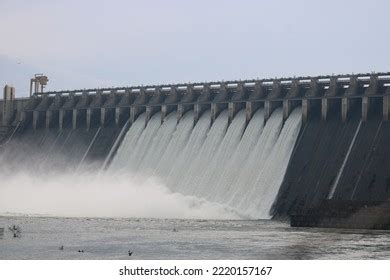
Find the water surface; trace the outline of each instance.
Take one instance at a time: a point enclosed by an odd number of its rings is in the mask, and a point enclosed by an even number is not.
[[[0,240],[0,259],[390,259],[390,232],[382,231],[327,229],[303,228],[291,228],[285,222],[252,220],[248,221],[234,220],[123,219],[95,218],[70,218],[48,217],[5,216],[0,218],[0,227],[6,228],[3,236]],[[20,238],[13,238],[8,226],[16,224],[20,226],[22,233]],[[133,252],[132,257],[127,256],[129,249]],[[64,250],[59,250],[60,245],[64,245]],[[78,250],[85,250],[79,254]]]

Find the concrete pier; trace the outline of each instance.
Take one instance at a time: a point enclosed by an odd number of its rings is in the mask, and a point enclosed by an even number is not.
[[[237,84],[236,92],[232,95],[232,96],[228,105],[229,122],[230,124],[232,120],[237,112],[242,109],[245,108],[245,102],[241,102],[246,99],[246,90],[242,82],[241,82]]]
[[[169,93],[165,93],[167,94],[164,100],[164,103],[161,108],[161,124],[164,121],[166,116],[177,108],[177,106],[175,103],[179,101],[180,97],[176,87],[172,86],[170,89]]]
[[[298,80],[293,80],[291,84],[291,88],[289,90],[286,95],[286,99],[283,100],[283,119],[286,120],[289,116],[291,112],[295,107],[299,105],[300,102],[296,100],[293,100],[301,96],[302,92],[302,88]]]
[[[177,106],[177,119],[178,123],[179,121],[186,112],[194,108],[194,105],[192,104],[197,98],[197,96],[194,90],[194,87],[192,86],[187,86],[186,89],[185,93],[181,98],[180,102]]]
[[[304,95],[305,99],[302,100],[302,122],[305,124],[308,120],[312,110],[319,110],[320,107],[321,109],[321,103],[317,98],[322,95],[323,95],[324,91],[319,85],[318,80],[316,79],[311,79],[309,88],[306,91]]]
[[[202,90],[202,92],[198,99],[197,100],[195,105],[194,106],[194,124],[196,124],[199,119],[201,115],[206,109],[210,109],[211,105],[206,103],[211,99],[211,90],[209,86],[207,85],[205,85]]]
[[[321,119],[326,122],[330,108],[331,106],[336,107],[339,100],[335,99],[342,94],[342,87],[341,85],[337,83],[337,79],[335,78],[331,78],[330,80],[328,89],[325,91],[324,98],[321,99]]]
[[[49,97],[48,95],[43,95],[42,98],[37,106],[34,108],[33,113],[33,127],[35,131],[39,126],[43,126],[43,123],[47,124],[47,118],[46,114],[52,101]]]
[[[141,88],[137,94],[135,100],[130,109],[130,122],[133,123],[134,123],[135,119],[142,113],[145,112],[145,106],[144,106],[148,101],[150,97],[149,95],[144,88]]]
[[[86,113],[88,106],[90,102],[90,97],[88,92],[83,92],[81,97],[77,103],[72,111],[72,128],[75,129],[79,126],[82,120],[84,120],[86,124],[87,123],[86,118]]]
[[[283,95],[283,89],[280,81],[277,80],[273,82],[273,83],[271,92],[265,101],[264,105],[265,111],[265,121],[267,121],[271,115],[275,108],[277,108],[284,101],[279,101]]]
[[[350,108],[350,100],[347,98],[343,98],[341,102],[343,103],[341,103],[342,109],[342,121],[346,121],[348,117],[348,113]]]
[[[99,122],[101,126],[101,112],[104,102],[103,96],[101,91],[97,91],[95,95],[92,97],[92,101],[91,102],[88,106],[86,110],[86,127],[88,131],[91,127],[91,125],[97,125]]]
[[[103,128],[106,124],[107,119],[115,118],[116,117],[115,110],[116,105],[118,102],[118,97],[117,92],[116,90],[112,90],[103,102],[104,102],[101,108],[100,115],[100,124]]]
[[[387,89],[386,92],[386,96],[383,97],[383,120],[387,122],[388,120],[389,122],[390,106],[390,89]]]
[[[14,112],[15,89],[16,88],[6,85],[4,88],[3,99],[2,118],[2,126],[6,126],[10,123],[13,118]]]
[[[56,94],[53,101],[49,107],[46,112],[46,128],[48,128],[55,127],[57,123],[58,125],[59,119],[59,112],[64,102],[64,98],[61,95],[57,94]]]
[[[77,122],[79,111],[77,109],[73,109],[72,112],[72,129],[76,129],[77,127]]]
[[[73,119],[73,108],[75,107],[76,103],[76,99],[74,94],[72,93],[73,94],[69,94],[64,104],[59,111],[59,128],[62,129],[64,128],[65,124],[67,124],[69,121]]]
[[[364,95],[362,99],[362,119],[363,121],[367,121],[369,116],[371,104],[373,100],[371,97],[376,95],[382,91],[382,86],[377,77],[376,76],[372,76],[371,78],[370,76],[370,81],[369,85],[364,92]]]
[[[362,89],[359,81],[356,76],[351,76],[349,86],[345,92],[344,97],[343,97],[341,102],[342,108],[342,121],[347,121],[351,107],[351,106],[356,104],[356,99],[350,98],[360,94]]]
[[[264,106],[264,102],[258,101],[260,100],[264,100],[266,96],[265,90],[260,82],[255,82],[253,92],[249,94],[248,101],[247,100],[245,104],[246,112],[246,123],[248,124],[252,117],[255,111],[258,109],[262,106]]]
[[[165,94],[162,92],[161,88],[157,87],[156,87],[149,101],[146,106],[146,121],[145,125],[147,124],[150,119],[154,114],[155,113],[161,110],[161,105],[165,98]]]
[[[126,89],[123,94],[122,96],[117,96],[120,94],[117,94],[116,99],[120,99],[120,101],[115,105],[113,105],[115,109],[115,124],[118,125],[124,124],[128,119],[133,120],[131,116],[131,105],[134,101],[136,97],[135,98],[135,94],[129,89]]]
[[[223,101],[228,101],[229,97],[229,93],[227,85],[225,83],[221,83],[220,86],[219,90],[217,94],[213,99],[211,105],[211,123],[213,123],[216,119],[220,112],[228,107],[228,104]]]

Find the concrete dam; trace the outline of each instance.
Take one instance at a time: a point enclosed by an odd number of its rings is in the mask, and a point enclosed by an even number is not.
[[[16,170],[46,177],[49,173],[66,172],[73,174],[86,172],[98,175],[107,173],[154,178],[171,192],[225,206],[242,218],[261,219],[292,217],[295,225],[322,226],[320,220],[336,208],[349,217],[366,208],[372,212],[360,214],[359,221],[368,221],[369,227],[385,228],[390,225],[387,201],[390,196],[390,149],[385,141],[390,135],[390,72],[348,75],[284,78],[109,88],[58,91],[32,94],[29,98],[16,98],[12,87],[6,86],[1,104],[0,156],[2,177],[12,177]],[[345,223],[341,226],[353,227],[358,225]],[[115,193],[115,183],[109,187]]]

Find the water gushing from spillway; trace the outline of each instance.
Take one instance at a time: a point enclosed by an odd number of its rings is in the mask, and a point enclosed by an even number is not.
[[[221,199],[225,200],[230,199],[233,195],[237,194],[237,187],[235,186],[240,180],[240,176],[244,178],[245,171],[253,167],[253,165],[249,163],[251,158],[256,164],[256,157],[250,157],[254,155],[253,150],[256,146],[263,130],[264,124],[264,109],[259,109],[254,115],[248,125],[239,143],[230,160],[226,164],[226,168],[221,172],[223,172],[217,184],[219,189],[225,188],[224,189],[223,193],[216,196],[221,196]],[[241,166],[241,165],[244,161],[247,165]],[[257,147],[261,150],[261,146]],[[216,199],[214,196],[212,199]]]
[[[231,157],[234,153],[240,142],[243,133],[245,128],[246,120],[246,116],[243,110],[236,115],[225,134],[223,139],[214,155],[209,164],[209,167],[205,171],[203,175],[202,179],[197,189],[197,194],[204,193],[206,198],[206,199],[217,200],[219,201],[220,194],[224,192],[227,186],[222,186],[217,183],[221,180],[221,176],[224,170],[228,170],[231,169],[227,165],[230,161]]]
[[[187,112],[177,124],[174,113],[169,114],[161,126],[160,114],[154,115],[134,146],[126,143],[128,135],[121,146],[128,148],[119,148],[117,158],[128,158],[123,162],[121,169],[148,177],[155,177],[172,191],[185,195],[199,198],[228,207],[245,217],[267,219],[271,218],[269,211],[276,197],[285,174],[289,160],[301,127],[301,109],[297,107],[283,124],[283,113],[281,109],[276,109],[264,126],[264,110],[260,109],[255,113],[248,125],[246,125],[245,111],[239,111],[229,124],[227,111],[222,111],[212,125],[210,125],[210,112],[206,110],[193,128],[193,111]],[[133,126],[138,127],[138,119]],[[127,134],[133,133],[131,128]]]
[[[268,219],[270,209],[277,195],[301,126],[301,108],[296,108],[284,123],[282,109],[276,109],[265,123],[263,109],[257,110],[247,125],[244,110],[238,111],[230,123],[227,109],[221,112],[212,124],[210,110],[202,113],[198,121],[194,124],[194,111],[188,111],[177,121],[177,112],[173,111],[161,122],[161,113],[156,113],[146,123],[146,113],[139,115],[131,126],[123,129],[120,144],[112,146],[111,157],[102,161],[111,162],[105,171],[99,173],[100,168],[86,171],[81,168],[89,153],[98,151],[99,144],[111,142],[105,139],[110,132],[103,127],[87,130],[83,128],[60,130],[29,130],[9,143],[0,155],[2,159],[0,167],[0,212],[15,212],[70,216],[108,216],[175,218],[257,218]]]
[[[109,170],[117,170],[124,169],[127,165],[129,158],[128,151],[134,149],[139,138],[141,134],[145,127],[146,114],[141,114],[137,119],[131,127],[123,140],[118,150],[109,167]]]
[[[239,209],[242,209],[246,213],[250,214],[263,219],[271,218],[269,212],[276,197],[283,180],[296,140],[298,136],[301,125],[301,110],[294,110],[286,121],[278,137],[276,142],[271,149],[271,151],[265,162],[260,170],[253,188],[246,197],[250,199],[249,205],[241,204]]]
[[[203,187],[201,184],[203,179],[210,170],[212,168],[211,163],[222,141],[228,126],[228,115],[225,110],[214,122],[206,137],[205,141],[195,157],[191,158],[189,162],[186,163],[185,171],[182,176],[176,184],[178,186],[177,191],[189,195],[194,195],[198,197],[205,197],[205,192]]]
[[[154,172],[170,141],[176,128],[177,120],[175,113],[172,113],[167,116],[162,124],[158,128],[157,132],[153,133],[153,137],[152,141],[143,158],[139,166],[139,171],[143,173],[145,176],[152,175]],[[157,121],[161,122],[161,118]]]
[[[194,115],[192,111],[190,111],[183,116],[173,133],[172,138],[165,150],[158,163],[154,171],[154,175],[162,179],[166,180],[168,176],[174,167],[174,165],[184,149],[186,144],[188,141],[192,131],[193,127],[194,119]],[[172,114],[171,122],[176,122],[176,116]]]
[[[146,128],[142,132],[140,136],[137,140],[136,145],[130,148],[130,154],[127,150],[123,151],[129,156],[125,164],[129,168],[128,171],[133,172],[137,172],[141,164],[151,147],[153,143],[153,139],[157,132],[159,127],[161,126],[161,118],[160,113],[156,113],[148,122]]]
[[[171,171],[169,173],[166,180],[167,185],[169,185],[172,190],[176,191],[179,187],[178,183],[180,182],[184,175],[188,170],[189,162],[192,162],[199,152],[205,140],[210,127],[210,111],[205,111],[194,127],[191,132],[188,140],[183,149],[178,152],[177,156],[172,165]]]

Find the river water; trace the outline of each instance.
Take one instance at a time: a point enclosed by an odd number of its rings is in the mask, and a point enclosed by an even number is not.
[[[151,219],[73,218],[51,217],[21,216],[1,216],[0,221],[0,227],[5,228],[3,237],[0,237],[0,259],[390,259],[390,232],[382,231],[327,229],[301,228],[290,228],[287,222],[283,222],[267,220],[211,220],[189,219]],[[12,225],[18,225],[21,230],[21,237],[14,238],[8,227]],[[128,250],[133,252],[132,257],[128,256]],[[58,248],[64,246],[63,251]],[[83,250],[84,254],[77,251]]]

